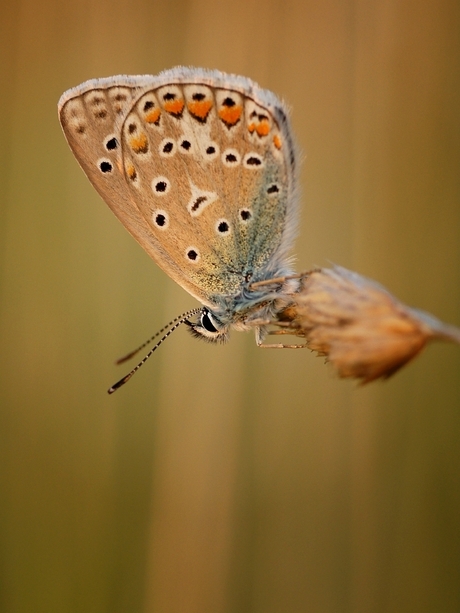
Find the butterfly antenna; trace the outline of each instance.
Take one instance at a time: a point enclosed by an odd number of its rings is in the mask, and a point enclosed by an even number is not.
[[[136,349],[117,361],[116,363],[118,364],[122,363],[135,355],[135,354],[146,346],[159,335],[166,330],[164,334],[149,352],[145,356],[130,372],[108,389],[108,393],[111,394],[114,392],[127,382],[140,368],[160,345],[165,341],[168,336],[191,316],[201,312],[201,308],[197,308],[187,312],[176,318],[169,323],[153,336]]]
[[[152,342],[152,341],[163,333],[176,323],[183,323],[184,319],[195,314],[202,309],[193,309],[188,312],[181,315],[177,317],[171,321],[165,326],[157,332],[151,337],[134,350],[122,357],[116,360],[115,364],[119,365],[130,359]]]

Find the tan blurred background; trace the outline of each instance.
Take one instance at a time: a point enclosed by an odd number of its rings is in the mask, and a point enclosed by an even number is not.
[[[460,347],[436,344],[391,380],[362,388],[335,378],[331,370],[309,352],[257,350],[252,335],[234,334],[229,345],[216,347],[195,341],[179,329],[127,386],[109,398],[105,389],[127,371],[112,362],[195,302],[156,268],[97,196],[69,151],[57,121],[56,103],[62,91],[89,78],[124,73],[153,73],[182,63],[244,74],[281,95],[292,107],[292,121],[303,153],[301,229],[297,243],[298,269],[336,262],[380,281],[405,302],[460,326],[460,6],[458,0],[361,0],[207,1],[197,0],[63,1],[5,0],[0,18],[1,148],[0,272],[1,276],[0,367],[0,610],[4,613],[316,613],[459,612],[460,603]]]

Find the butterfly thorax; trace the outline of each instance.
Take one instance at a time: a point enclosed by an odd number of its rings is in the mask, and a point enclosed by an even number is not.
[[[275,283],[255,290],[251,286],[256,280],[252,277],[246,278],[238,294],[230,297],[221,295],[213,296],[213,307],[204,307],[198,317],[197,322],[188,322],[191,333],[198,338],[203,338],[208,341],[222,343],[228,340],[230,329],[245,331],[256,329],[256,333],[260,336],[260,331],[273,320],[280,308],[284,308],[290,296],[297,288],[297,280],[292,280],[282,283]],[[292,271],[285,267],[274,272],[258,275],[257,282],[289,276]]]

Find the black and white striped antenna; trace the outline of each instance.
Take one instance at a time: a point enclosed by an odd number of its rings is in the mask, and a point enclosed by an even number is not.
[[[134,350],[116,361],[116,364],[121,364],[135,356],[140,351],[152,342],[156,338],[164,332],[163,336],[158,341],[139,363],[126,375],[108,389],[109,395],[113,393],[127,382],[140,368],[149,358],[153,353],[166,339],[170,334],[182,324],[186,322],[188,318],[201,312],[202,308],[195,308],[175,318],[145,342]]]

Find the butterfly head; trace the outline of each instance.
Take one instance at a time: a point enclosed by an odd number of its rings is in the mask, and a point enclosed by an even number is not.
[[[188,320],[184,322],[188,326],[191,333],[194,337],[213,343],[223,343],[227,342],[229,335],[229,327],[227,324],[223,324],[220,320],[211,310],[206,307],[203,307],[196,322],[192,322]]]

